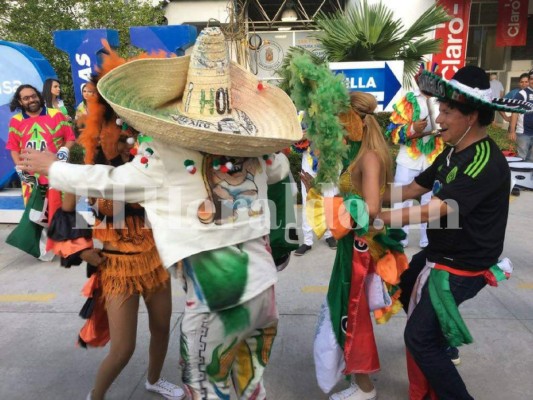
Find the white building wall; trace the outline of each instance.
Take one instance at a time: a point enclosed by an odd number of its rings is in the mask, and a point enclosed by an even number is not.
[[[394,14],[397,18],[401,19],[405,28],[410,27],[413,23],[426,9],[435,4],[435,0],[404,0],[400,1],[396,0],[383,0],[383,3],[392,10]],[[359,3],[359,0],[350,0],[348,4],[355,4]],[[378,3],[381,0],[368,0],[369,4]]]
[[[185,22],[204,22],[212,18],[216,19],[222,22],[226,22],[228,18],[227,4],[228,5],[227,0],[221,0],[217,1],[175,1],[168,4],[165,13],[169,25],[181,24]]]
[[[210,18],[216,18],[222,22],[226,21],[228,15],[227,8],[228,0],[219,0],[217,1],[174,1],[168,4],[166,11],[166,17],[169,24],[181,24],[184,22],[195,22],[206,21]],[[405,28],[409,27],[425,10],[435,3],[435,0],[405,0],[401,1],[395,0],[384,0],[384,3],[393,10],[394,14],[403,21]],[[349,3],[356,3],[360,0],[350,0]],[[370,3],[376,3],[380,0],[369,0]],[[530,0],[530,7],[532,7],[533,0]]]

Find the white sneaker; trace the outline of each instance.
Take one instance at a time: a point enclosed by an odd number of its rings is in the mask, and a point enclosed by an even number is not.
[[[180,400],[184,398],[185,394],[183,390],[179,386],[169,382],[162,378],[160,378],[155,384],[151,384],[146,380],[145,385],[146,390],[157,393],[167,399],[172,400]]]
[[[360,389],[357,384],[351,383],[350,387],[344,390],[334,394],[329,397],[330,400],[377,400],[377,393],[375,388],[370,392],[365,392]]]

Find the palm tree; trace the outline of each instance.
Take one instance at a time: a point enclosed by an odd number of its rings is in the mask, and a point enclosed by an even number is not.
[[[412,85],[412,79],[418,70],[418,64],[424,60],[424,55],[439,52],[441,45],[440,40],[430,39],[423,36],[435,29],[436,25],[446,22],[450,18],[445,10],[440,6],[431,6],[415,21],[411,27],[405,30],[401,20],[395,19],[391,10],[381,2],[369,5],[367,0],[363,0],[358,4],[344,11],[340,10],[330,14],[319,13],[315,20],[317,26],[319,30],[315,35],[322,45],[330,62],[353,61],[370,61],[399,60],[404,61],[404,86],[408,87]]]

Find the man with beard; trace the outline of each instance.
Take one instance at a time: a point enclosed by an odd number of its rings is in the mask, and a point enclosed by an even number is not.
[[[44,107],[44,100],[40,92],[31,85],[25,84],[18,87],[10,104],[10,108],[12,112],[20,108],[21,112],[13,116],[9,123],[9,134],[6,149],[10,150],[15,165],[19,164],[21,151],[25,148],[31,148],[41,151],[48,150],[56,154],[62,146],[70,148],[74,142],[75,138],[74,132],[63,114],[54,109]],[[26,176],[22,180],[24,202],[27,203],[31,190],[30,185],[26,181],[32,179]],[[42,176],[39,181],[43,184],[47,183]]]
[[[43,97],[37,89],[30,85],[25,84],[18,87],[10,104],[10,111],[14,111],[20,108],[20,112],[14,115],[9,122],[9,131],[6,149],[10,151],[15,165],[20,164],[20,154],[25,148],[30,148],[40,151],[49,151],[55,154],[63,147],[57,157],[65,162],[68,157],[68,150],[74,143],[75,137],[72,127],[60,110],[45,107]],[[53,253],[46,250],[46,233],[47,221],[51,220],[54,210],[61,205],[61,193],[52,189],[48,189],[48,179],[32,172],[21,172],[17,167],[17,172],[21,180],[23,199],[27,209],[17,227],[8,238],[7,242],[24,251],[44,261],[50,261],[53,257]],[[38,199],[30,200],[32,189],[38,186],[40,190],[34,196],[43,195]]]

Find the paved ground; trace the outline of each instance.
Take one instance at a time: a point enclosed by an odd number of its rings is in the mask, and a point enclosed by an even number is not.
[[[83,302],[79,292],[85,280],[83,267],[66,271],[51,263],[41,263],[3,243],[13,225],[0,225],[0,360],[0,400],[39,399],[45,400],[84,399],[90,389],[97,366],[106,353],[106,349],[83,350],[75,347],[75,339],[82,322],[77,314]],[[533,248],[530,229],[533,224],[533,192],[527,192],[512,200],[510,217],[504,254],[513,260],[516,269],[512,279],[496,288],[486,288],[473,300],[461,307],[463,315],[475,339],[475,343],[461,349],[462,364],[459,369],[475,399],[502,400],[532,399],[533,389],[533,265]],[[317,312],[325,294],[334,254],[323,241],[316,244],[311,252],[301,258],[294,257],[287,269],[279,274],[278,302],[281,315],[279,333],[265,377],[269,398],[274,400],[327,399],[315,383],[312,347]],[[400,313],[386,325],[375,327],[383,371],[373,376],[381,400],[407,399],[407,385],[402,334],[406,318]],[[137,348],[133,358],[109,392],[108,399],[155,399],[159,397],[144,392],[143,385],[146,375],[146,359],[148,344],[148,329],[146,312],[143,306],[139,319]],[[167,378],[177,382],[181,373],[178,368],[178,323],[184,299],[181,290],[174,284],[171,344],[164,371]],[[417,234],[414,230],[408,250],[410,255],[417,251]]]

